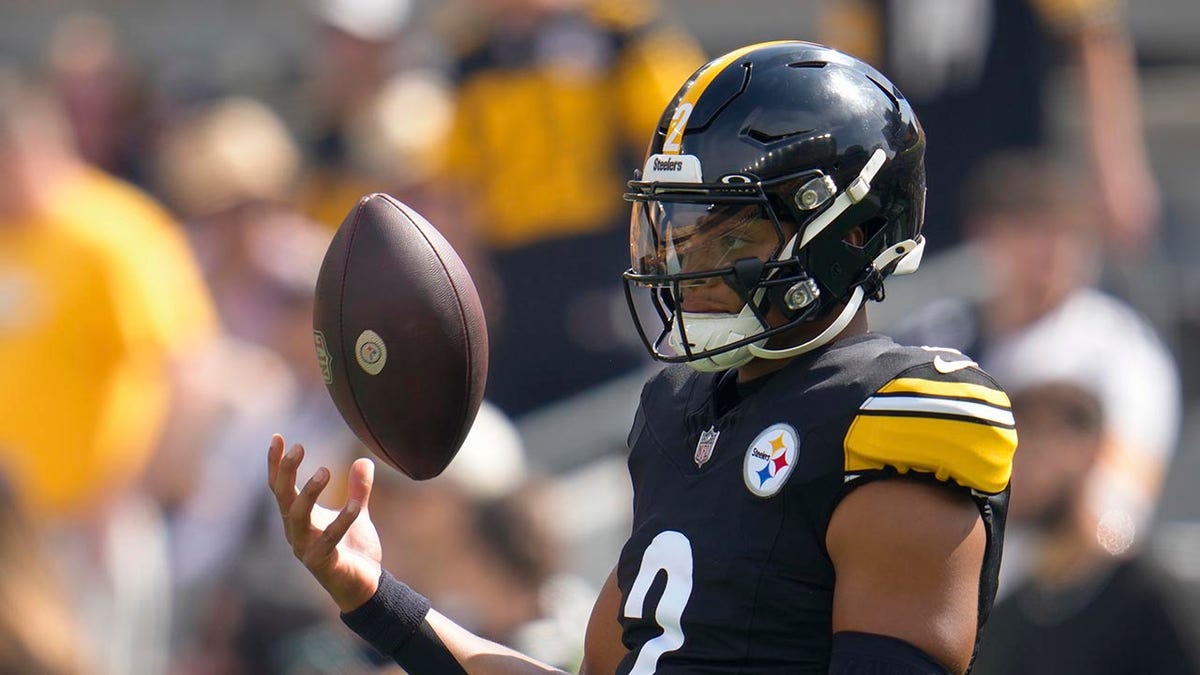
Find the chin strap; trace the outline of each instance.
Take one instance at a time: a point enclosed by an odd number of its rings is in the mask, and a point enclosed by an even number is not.
[[[825,345],[844,330],[854,317],[864,300],[865,294],[862,286],[856,286],[847,304],[832,323],[817,336],[801,344],[782,349],[769,349],[764,346],[748,345],[747,349],[754,357],[774,360],[795,357]],[[924,240],[922,236],[915,240],[909,239],[890,247],[878,255],[872,263],[872,267],[877,271],[885,269],[894,262],[903,258],[915,250],[923,251]]]
[[[684,352],[684,330],[691,351],[702,352],[718,348],[763,331],[762,326],[751,306],[746,305],[739,314],[723,314],[680,312],[676,315],[678,324],[669,337],[669,345],[678,352]],[[754,358],[744,346],[727,352],[697,359],[687,362],[692,368],[701,372],[711,372],[740,367]]]

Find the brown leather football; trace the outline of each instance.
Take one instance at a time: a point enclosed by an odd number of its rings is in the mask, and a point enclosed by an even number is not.
[[[329,246],[317,280],[313,324],[317,357],[327,388],[341,415],[358,437],[377,457],[416,480],[424,480],[440,474],[453,459],[472,424],[482,399],[488,367],[488,344],[485,319],[477,291],[462,261],[442,235],[421,215],[389,195],[376,193],[363,197],[345,218]]]

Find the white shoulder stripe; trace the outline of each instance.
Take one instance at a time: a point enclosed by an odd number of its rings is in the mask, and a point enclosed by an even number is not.
[[[995,424],[1013,426],[1015,422],[1011,411],[979,402],[972,402],[952,399],[915,396],[873,396],[863,403],[861,410],[879,412],[906,412],[951,415],[965,417],[972,417]]]

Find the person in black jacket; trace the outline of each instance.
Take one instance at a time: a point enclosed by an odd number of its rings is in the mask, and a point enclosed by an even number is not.
[[[1134,540],[1133,521],[1116,510],[1096,518],[1086,496],[1087,480],[1106,442],[1104,417],[1098,398],[1083,387],[1066,381],[1048,380],[1014,392],[1011,405],[1021,434],[1021,453],[1013,475],[1012,521],[1032,526],[1038,540],[1031,576],[994,608],[975,672],[980,675],[1012,673],[1039,675],[1154,673],[1158,675],[1200,673],[1196,623],[1188,620],[1180,585],[1137,548],[1130,548]]]

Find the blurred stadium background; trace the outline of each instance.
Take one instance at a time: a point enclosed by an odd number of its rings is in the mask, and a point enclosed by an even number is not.
[[[330,427],[328,405],[309,415],[303,405],[263,403],[259,413],[243,401],[235,405],[245,416],[194,448],[160,451],[137,470],[162,474],[140,479],[165,517],[164,534],[122,511],[100,538],[106,547],[162,545],[162,556],[93,551],[92,524],[76,514],[43,524],[37,511],[29,514],[53,558],[63,561],[88,663],[83,669],[48,672],[375,672],[378,667],[341,628],[297,562],[288,559],[272,514],[259,508],[268,493],[258,478],[270,430],[307,443],[319,460],[345,467],[353,453]],[[455,495],[438,495],[439,481],[418,488],[393,477],[384,478],[388,502],[419,518],[462,510],[496,538],[481,547],[505,550],[518,571],[494,581],[502,589],[521,586],[522,573],[541,580],[542,622],[526,622],[518,642],[542,646],[547,658],[569,664],[574,655],[545,648],[547,643],[576,641],[580,618],[619,551],[630,509],[622,445],[648,363],[636,367],[575,394],[485,415],[488,435],[440,483]],[[178,220],[192,227],[213,217],[171,187],[172,179],[195,187],[204,177],[168,175],[164,135],[202,106],[230,95],[256,99],[280,117],[299,150],[279,150],[262,126],[243,142],[270,156],[320,172],[319,127],[311,93],[320,26],[308,4],[295,0],[109,0],[105,2],[4,0],[0,4],[0,65],[44,78],[53,60],[86,62],[90,41],[60,30],[63,18],[84,10],[108,18],[131,73],[135,73],[143,114],[126,176],[166,203]],[[1196,597],[1200,589],[1200,271],[1194,263],[1200,250],[1200,4],[1192,0],[1130,0],[1124,22],[1134,43],[1146,148],[1163,199],[1158,240],[1143,258],[1106,264],[1100,284],[1145,315],[1173,353],[1181,376],[1184,411],[1180,435],[1148,536],[1138,539]],[[784,37],[818,40],[821,12],[835,0],[663,0],[662,17],[689,32],[709,57],[743,44]],[[447,26],[469,14],[468,1],[414,0],[399,41],[389,48],[388,62],[437,73],[451,66]],[[293,304],[279,301],[280,313],[303,306],[302,297],[322,237],[266,230],[248,265]],[[916,276],[891,283],[888,303],[873,309],[874,327],[886,331],[928,300],[961,291],[963,264],[952,255],[933,260]],[[1066,69],[1053,71],[1048,89],[1050,145],[1066,156],[1079,156],[1085,134],[1077,82]],[[237,369],[218,356],[200,375],[247,394],[264,382],[256,368]],[[444,551],[401,551],[394,565],[420,579],[460,553],[447,537]],[[309,339],[300,317],[289,339],[266,333],[250,338],[294,368]],[[377,513],[376,520],[396,541],[429,542],[438,536],[413,527]],[[447,582],[433,589],[436,604],[460,610],[468,623],[476,609]],[[436,114],[437,97],[389,109],[421,125],[420,113]],[[429,191],[422,175],[398,177],[384,170],[419,202]],[[250,287],[208,280],[220,306],[222,291],[239,297]],[[235,535],[217,536],[225,511],[242,513]],[[179,453],[219,451],[223,452],[206,484],[206,460]],[[489,598],[497,591],[481,581],[466,592]],[[254,482],[222,481],[243,466]],[[202,236],[197,253],[208,275],[204,245],[221,248]],[[158,621],[161,635],[128,635]],[[344,214],[353,203],[333,200],[327,211]],[[643,2],[610,2],[638,15]],[[199,156],[201,146],[182,145],[182,157]],[[611,313],[613,324],[627,323],[622,305]],[[163,578],[158,586],[137,580],[142,573]],[[523,551],[548,536],[546,551]],[[615,279],[625,262],[613,259],[610,270]],[[431,220],[440,225],[441,204],[434,204]],[[421,141],[396,142],[422,153]],[[519,513],[508,525],[493,514]],[[21,622],[19,606],[3,609]],[[94,564],[105,573],[79,572]],[[457,240],[475,256],[473,243]]]

